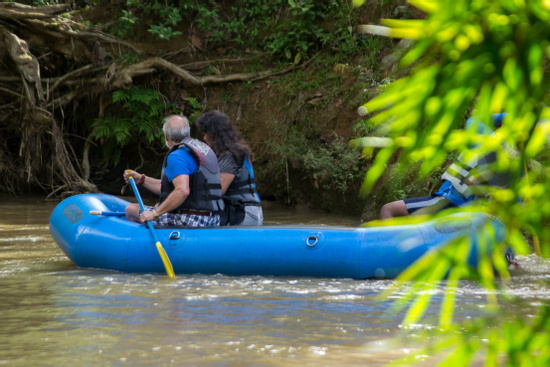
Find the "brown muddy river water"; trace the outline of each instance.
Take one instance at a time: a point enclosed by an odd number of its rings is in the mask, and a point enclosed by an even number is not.
[[[48,224],[50,214],[56,204],[33,197],[11,198],[1,197],[0,206],[0,365],[21,366],[118,365],[284,366],[289,365],[334,366],[338,365],[379,366],[397,360],[425,344],[422,338],[403,339],[402,313],[391,312],[389,306],[399,293],[386,300],[375,299],[378,294],[392,284],[392,280],[371,280],[213,276],[197,275],[178,275],[173,282],[163,275],[117,273],[103,270],[78,269],[61,251],[50,236]],[[519,257],[522,269],[514,273],[508,292],[521,300],[511,310],[527,317],[534,314],[536,305],[550,303],[550,264],[534,256]],[[270,204],[265,207],[265,224],[323,224],[358,226],[360,219],[316,212],[305,209],[291,209]],[[487,292],[473,282],[462,282],[458,290],[457,319],[473,317],[482,314]],[[438,294],[419,328],[435,327],[441,299]],[[432,365],[435,357],[427,357],[420,365]]]

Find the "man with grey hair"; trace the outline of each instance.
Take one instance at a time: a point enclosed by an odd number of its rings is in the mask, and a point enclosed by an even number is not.
[[[126,183],[131,175],[137,184],[154,193],[159,195],[159,203],[154,207],[145,206],[145,211],[140,213],[139,204],[131,204],[126,207],[126,219],[143,224],[150,220],[154,225],[167,226],[187,226],[196,227],[219,226],[220,222],[219,212],[223,209],[219,168],[215,153],[205,144],[195,139],[190,138],[190,126],[187,118],[180,115],[172,115],[165,118],[163,128],[166,146],[170,149],[165,158],[162,169],[161,179],[155,179],[131,170],[126,170],[123,175]]]

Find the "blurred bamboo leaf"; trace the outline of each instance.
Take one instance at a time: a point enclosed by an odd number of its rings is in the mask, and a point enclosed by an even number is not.
[[[547,347],[550,337],[550,310],[543,305],[534,319],[504,318],[491,313],[497,310],[499,300],[495,291],[505,285],[510,276],[508,265],[503,255],[511,245],[519,255],[531,252],[527,237],[540,240],[542,256],[550,256],[550,173],[548,152],[550,132],[550,103],[550,0],[456,0],[451,3],[441,0],[412,0],[408,2],[425,13],[424,19],[405,19],[384,20],[381,25],[362,26],[358,30],[383,36],[414,39],[414,46],[400,59],[404,77],[384,86],[380,95],[364,103],[371,126],[384,126],[385,140],[394,140],[375,147],[376,137],[368,137],[362,142],[371,142],[370,154],[376,154],[362,186],[363,192],[370,192],[386,170],[420,163],[419,178],[423,178],[435,168],[441,168],[450,153],[459,152],[468,158],[495,152],[494,172],[508,170],[514,173],[505,189],[487,187],[489,195],[481,198],[469,210],[480,210],[497,216],[507,227],[507,242],[497,242],[490,226],[479,227],[475,254],[470,251],[475,247],[465,238],[456,240],[427,254],[399,276],[397,282],[382,294],[381,299],[399,291],[391,311],[408,308],[404,323],[411,324],[420,320],[434,294],[442,288],[445,292],[440,314],[441,338],[430,347],[437,350],[454,349],[442,365],[467,365],[476,353],[484,350],[486,365],[498,365],[504,357],[509,365],[547,365],[550,361],[550,353]],[[453,316],[456,285],[465,277],[478,280],[488,290],[488,315],[460,324],[462,332],[453,334]],[[482,136],[473,129],[464,130],[465,117],[475,114],[482,121],[490,121],[491,114],[507,112],[502,128],[494,134]],[[474,255],[478,257],[477,267],[468,266],[469,258]],[[360,6],[365,1],[357,0],[353,5]],[[476,339],[468,335],[482,335]]]

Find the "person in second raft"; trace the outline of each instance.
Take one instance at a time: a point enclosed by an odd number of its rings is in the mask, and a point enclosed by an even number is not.
[[[466,163],[461,154],[441,177],[443,182],[438,192],[427,197],[413,198],[392,202],[384,205],[380,211],[380,220],[389,219],[395,217],[422,214],[433,214],[448,208],[465,206],[477,198],[487,196],[488,192],[487,187],[504,188],[509,185],[514,174],[509,170],[497,171],[492,168],[493,164],[496,160],[496,153],[492,152],[482,157],[475,157]],[[506,113],[493,114],[489,124],[485,124],[476,116],[469,118],[466,123],[466,129],[481,135],[490,135],[500,128]],[[507,149],[507,153],[511,158],[515,157],[514,149]]]
[[[216,109],[205,113],[196,120],[196,125],[204,137],[205,142],[213,149],[217,156],[220,169],[220,176],[225,209],[221,216],[221,225],[251,225],[258,226],[263,224],[263,212],[260,199],[256,191],[253,168],[251,163],[252,155],[251,149],[238,130],[232,123],[228,116]]]

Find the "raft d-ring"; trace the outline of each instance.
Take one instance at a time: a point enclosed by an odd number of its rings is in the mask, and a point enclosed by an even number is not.
[[[178,240],[180,237],[180,232],[178,231],[174,231],[170,233],[169,240]]]
[[[311,247],[312,247],[316,245],[318,241],[318,237],[316,236],[309,236],[306,241],[306,244]],[[311,241],[314,241],[312,244]]]

